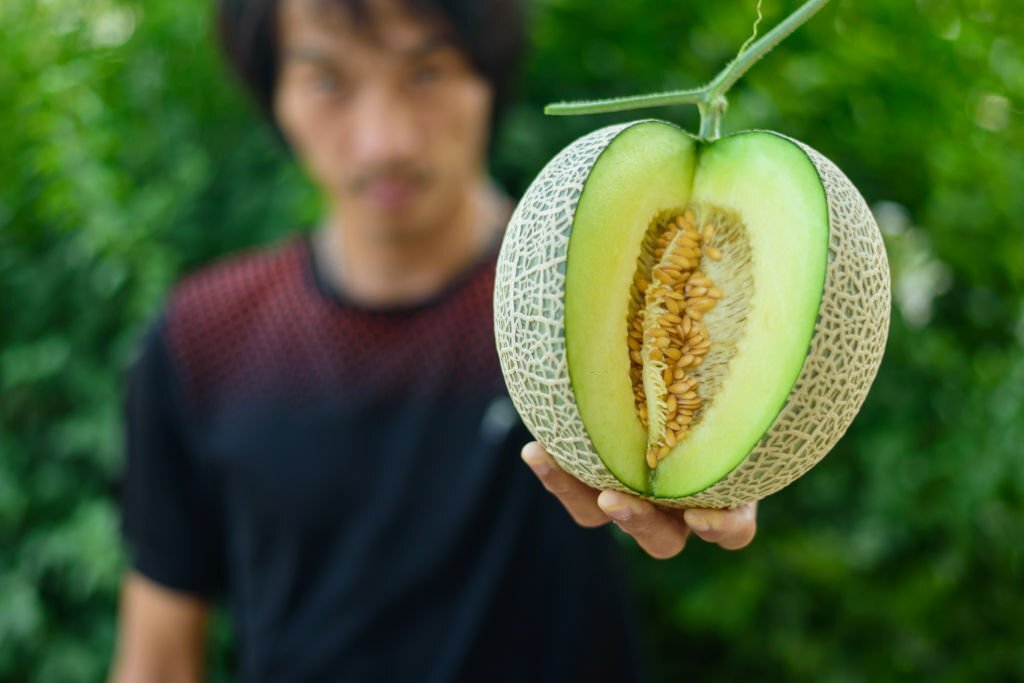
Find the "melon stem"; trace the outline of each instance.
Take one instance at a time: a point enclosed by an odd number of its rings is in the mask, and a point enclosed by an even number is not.
[[[728,104],[727,100],[724,95],[720,95],[714,101],[705,103],[705,102],[698,103],[698,107],[700,114],[700,122],[699,137],[706,140],[715,140],[720,137],[721,127],[721,121],[727,108]]]
[[[733,85],[760,59],[819,11],[830,0],[809,0],[749,47],[742,47],[736,57],[731,61],[708,83],[700,88],[603,99],[548,104],[543,111],[549,115],[580,115],[624,111],[663,106],[686,104],[697,104],[701,116],[700,137],[711,141],[719,137],[721,120],[727,106],[726,95]]]

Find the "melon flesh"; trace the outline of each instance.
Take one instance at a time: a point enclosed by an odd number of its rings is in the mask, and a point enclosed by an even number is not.
[[[591,440],[608,467],[625,484],[636,491],[648,491],[650,473],[643,456],[646,450],[647,431],[634,412],[629,369],[630,365],[625,333],[629,291],[643,239],[653,217],[664,210],[686,206],[693,180],[696,145],[678,129],[663,125],[646,125],[629,128],[605,149],[587,180],[576,213],[566,266],[565,295],[565,337],[569,371],[576,400]]]
[[[833,164],[803,144],[772,132],[746,132],[705,144],[665,121],[640,121],[595,131],[567,148],[545,168],[517,206],[503,244],[495,291],[495,328],[500,360],[513,400],[528,427],[562,467],[593,487],[633,491],[668,505],[725,507],[762,498],[802,475],[834,445],[862,404],[881,359],[888,326],[890,277],[879,233],[862,197]],[[645,235],[658,218],[686,211],[731,218],[722,260],[700,266],[724,295],[704,319],[713,352],[696,372],[703,404],[690,430],[653,469],[645,458],[650,435],[636,411],[627,338],[630,293]]]

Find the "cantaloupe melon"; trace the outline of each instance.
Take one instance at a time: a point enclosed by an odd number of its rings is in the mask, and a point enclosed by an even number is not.
[[[499,259],[494,298],[496,342],[507,386],[524,423],[564,469],[594,488],[625,490],[673,507],[727,507],[764,498],[803,475],[833,447],[858,412],[880,364],[887,335],[890,305],[889,271],[879,230],[863,198],[838,167],[808,146],[777,133],[752,130],[705,142],[664,121],[645,120],[602,128],[570,144],[545,167],[522,198],[506,231]]]

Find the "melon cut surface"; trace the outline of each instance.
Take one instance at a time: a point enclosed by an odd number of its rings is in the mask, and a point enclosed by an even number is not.
[[[705,144],[665,121],[643,121],[604,128],[574,142],[544,169],[518,205],[503,243],[495,292],[495,325],[499,354],[510,393],[527,426],[565,469],[592,486],[632,491],[669,505],[725,507],[765,497],[806,472],[833,446],[860,408],[880,361],[888,327],[889,274],[877,227],[860,194],[831,162],[801,143],[771,132],[746,132]],[[627,336],[630,322],[630,291],[644,257],[645,239],[660,225],[685,212],[715,226],[720,259],[701,258],[699,269],[721,290],[721,298],[702,320],[712,346],[693,373],[701,403],[693,422],[654,467],[646,457],[662,421],[638,415]],[[653,396],[659,372],[646,367],[643,384]]]
[[[630,127],[605,149],[588,179],[577,209],[568,248],[565,284],[565,333],[569,372],[575,397],[592,442],[611,471],[632,490],[646,491],[650,473],[641,454],[646,450],[647,431],[634,413],[625,324],[631,284],[645,233],[649,228],[652,217],[669,208],[686,206],[692,186],[696,147],[690,138],[671,126],[647,126]]]

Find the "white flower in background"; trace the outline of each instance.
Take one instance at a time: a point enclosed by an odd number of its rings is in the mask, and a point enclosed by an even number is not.
[[[890,201],[882,201],[875,204],[872,209],[889,251],[892,272],[894,301],[904,319],[913,327],[922,327],[930,321],[935,298],[948,291],[953,283],[951,269],[933,253],[926,233],[911,223],[909,212],[902,204]]]

